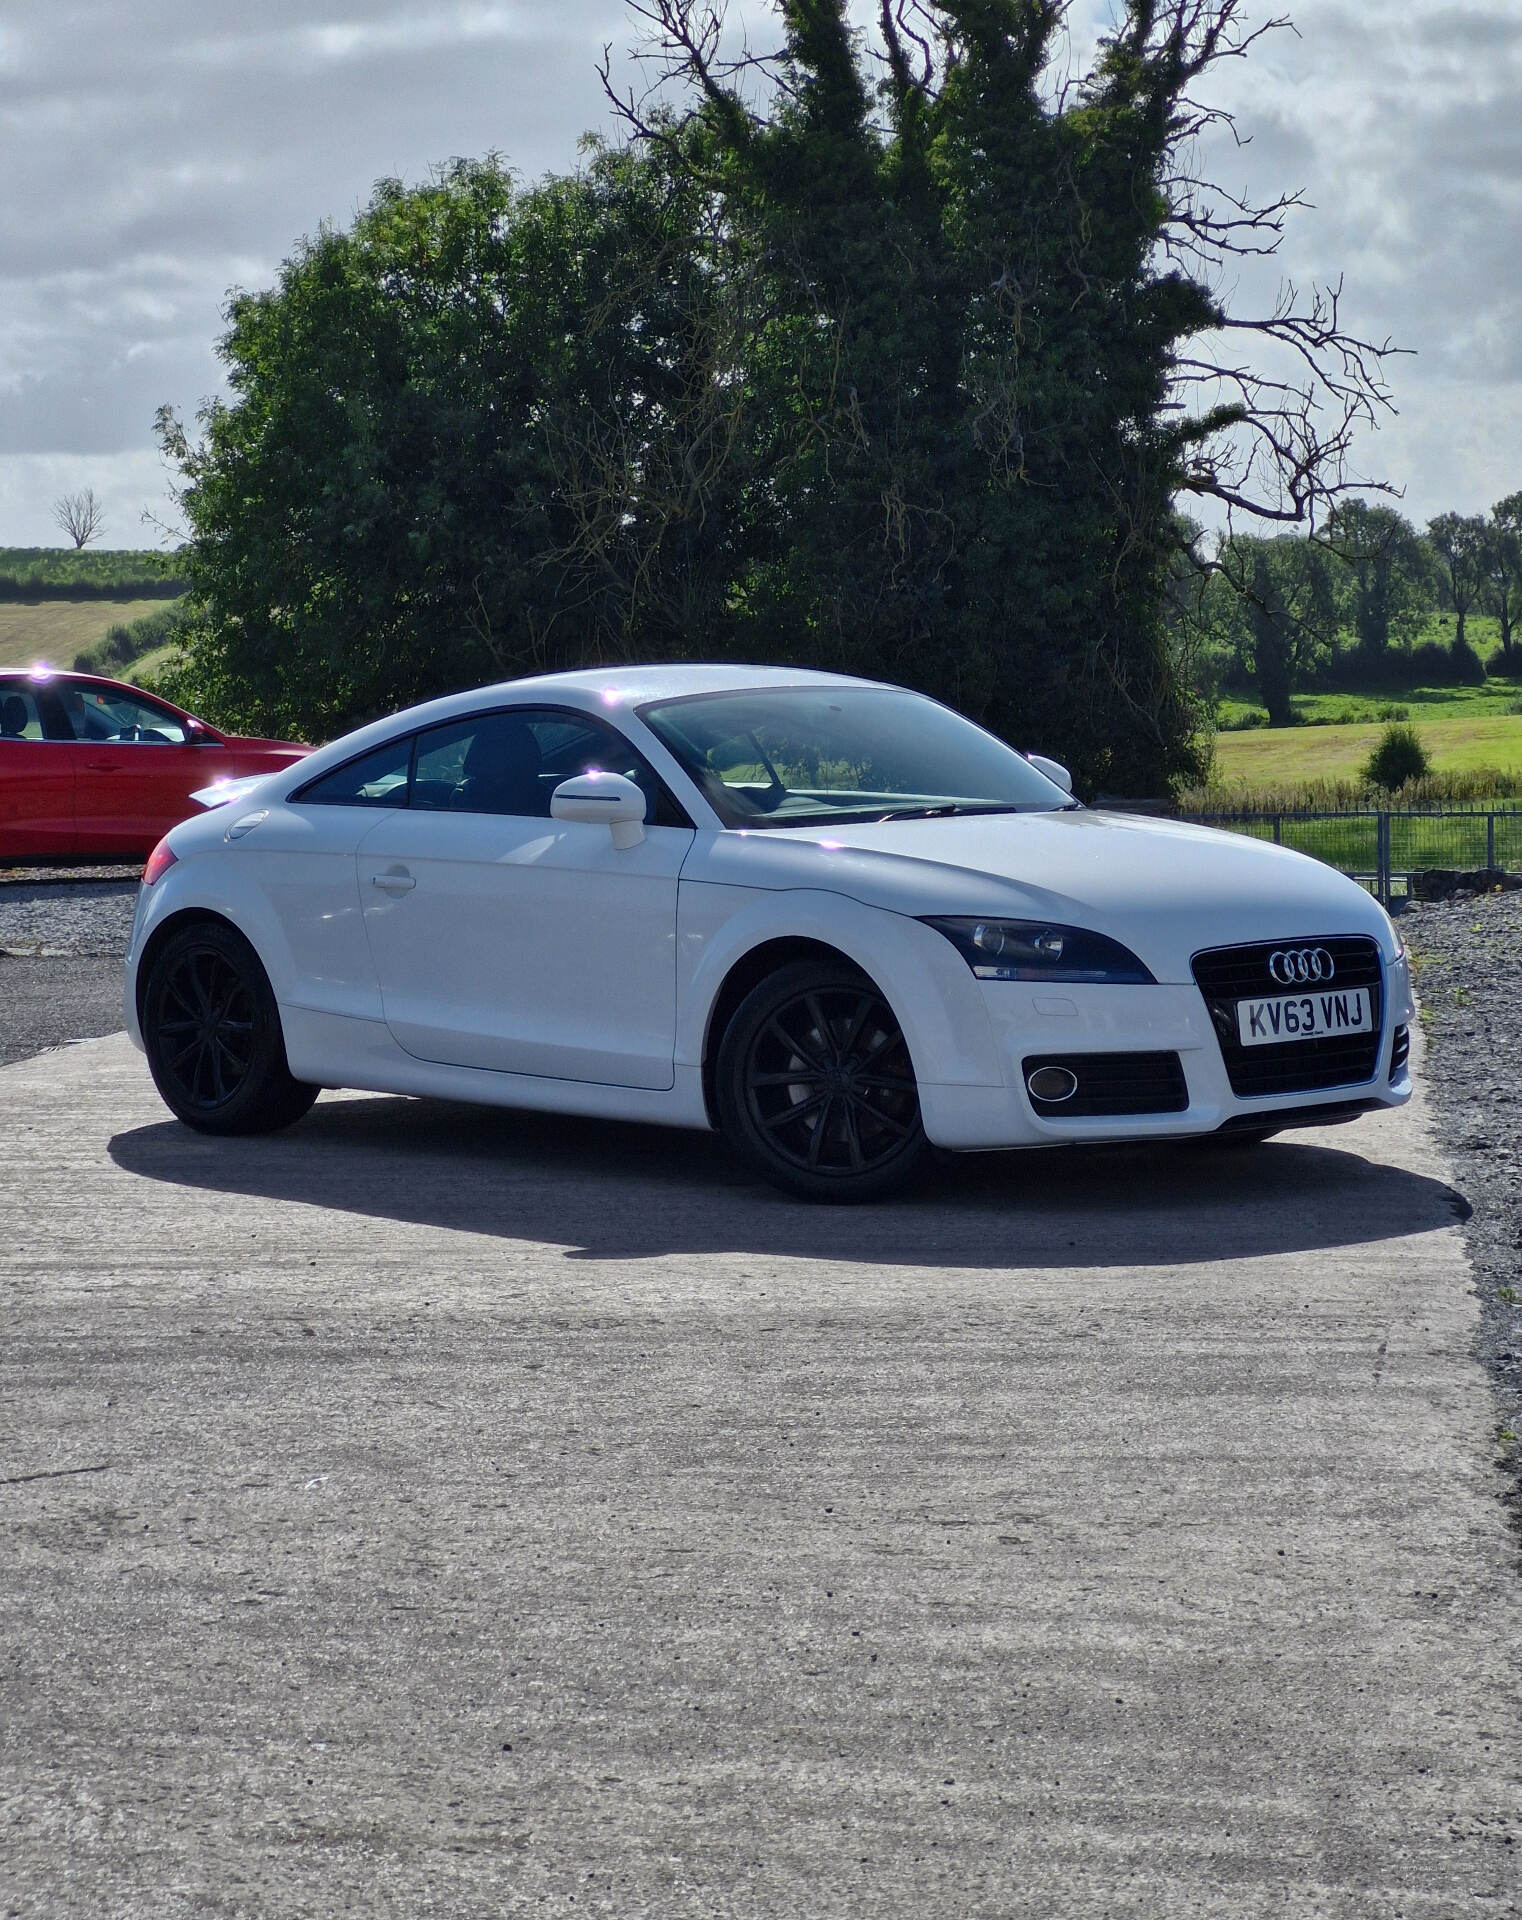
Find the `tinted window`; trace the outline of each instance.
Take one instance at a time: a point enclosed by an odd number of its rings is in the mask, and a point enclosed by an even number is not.
[[[379,807],[404,807],[407,803],[407,784],[412,741],[409,737],[388,744],[317,779],[291,797],[300,803]]]
[[[549,819],[553,788],[569,777],[594,769],[622,774],[639,785],[646,795],[648,820],[653,824],[688,826],[692,824],[632,745],[603,721],[559,711],[527,708],[476,714],[391,743],[316,780],[292,796],[296,802],[498,814]]]
[[[614,729],[597,719],[558,711],[526,708],[475,715],[430,730],[419,736],[412,788],[412,807],[424,810],[453,810],[549,819],[552,791],[564,780],[593,769],[618,773],[634,781],[646,794],[647,818],[653,824],[690,825],[635,748]]]
[[[185,744],[186,729],[178,716],[143,697],[113,688],[63,682],[58,689],[73,737],[81,741],[152,745]]]
[[[0,683],[0,739],[39,740],[44,736],[36,696],[29,690]]]

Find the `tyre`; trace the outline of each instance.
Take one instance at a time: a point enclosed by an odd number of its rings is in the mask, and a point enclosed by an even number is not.
[[[144,991],[142,1033],[151,1072],[162,1098],[179,1119],[196,1130],[220,1136],[274,1131],[295,1121],[311,1107],[319,1089],[296,1081],[289,1072],[274,994],[259,959],[247,941],[225,922],[197,922],[170,938],[154,960]]]
[[[754,988],[732,1016],[719,1047],[715,1087],[721,1128],[734,1150],[760,1175],[785,1192],[810,1200],[848,1202],[872,1200],[905,1187],[928,1158],[912,1064],[896,1017],[870,979],[844,966],[802,960],[780,969]]]

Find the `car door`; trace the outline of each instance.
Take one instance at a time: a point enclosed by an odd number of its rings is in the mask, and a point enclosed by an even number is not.
[[[216,774],[204,751],[190,742],[184,721],[173,711],[136,692],[99,682],[63,681],[59,686],[74,736],[76,835],[80,852],[144,852],[173,825],[196,810],[188,795],[195,787],[209,784]]]
[[[359,848],[359,887],[387,1023],[398,1044],[418,1057],[447,1064],[659,1090],[674,1085],[677,882],[694,832],[653,773],[621,734],[594,717],[553,709],[518,709],[480,714],[421,733],[415,747],[409,805],[378,822]],[[595,766],[634,778],[648,796],[645,837],[632,848],[616,849],[607,826],[554,821],[548,806],[556,783]]]
[[[68,744],[55,737],[62,729],[61,717],[48,727],[49,716],[58,712],[43,689],[8,681],[0,683],[0,858],[72,853],[75,848],[74,791],[75,773]]]

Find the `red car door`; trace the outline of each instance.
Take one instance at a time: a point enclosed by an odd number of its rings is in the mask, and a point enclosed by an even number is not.
[[[24,683],[0,680],[0,859],[71,853],[75,850],[74,775],[71,746],[53,736],[60,728],[47,726],[47,695]]]
[[[170,827],[197,810],[188,795],[223,772],[221,753],[190,743],[183,718],[143,695],[96,683],[59,681],[59,689],[75,739],[69,751],[75,763],[75,846],[80,853],[144,855]]]

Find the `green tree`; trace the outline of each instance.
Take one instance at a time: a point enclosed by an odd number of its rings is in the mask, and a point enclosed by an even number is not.
[[[686,87],[702,139],[687,150],[766,279],[765,320],[750,358],[753,464],[775,514],[776,541],[754,551],[741,596],[764,640],[798,657],[887,672],[938,692],[1018,740],[1047,739],[1093,784],[1153,791],[1198,769],[1192,704],[1179,672],[1176,499],[1210,496],[1234,510],[1306,522],[1336,494],[1351,425],[1380,404],[1376,350],[1343,334],[1330,296],[1256,317],[1228,314],[1210,289],[1217,267],[1237,246],[1271,247],[1293,197],[1256,209],[1200,186],[1186,166],[1191,142],[1209,117],[1190,104],[1208,69],[1250,45],[1234,4],[1128,4],[1089,73],[1061,91],[1049,81],[1063,10],[1060,0],[948,0],[933,9],[880,7],[880,82],[840,0],[781,0],[782,47],[761,65],[777,82],[772,100],[757,102],[753,50],[725,59],[718,14],[700,0],[650,0],[641,7],[667,100]],[[1246,336],[1297,347],[1309,372],[1301,388],[1258,377],[1234,348]],[[643,118],[633,97],[620,103],[628,125],[650,147],[669,140],[672,122]]]
[[[1463,516],[1450,512],[1435,517],[1428,523],[1427,538],[1439,564],[1444,599],[1456,616],[1455,651],[1466,646],[1466,619],[1482,592],[1484,558],[1487,542],[1487,527],[1483,516]]]
[[[673,436],[667,417],[681,411],[688,361],[706,338],[707,283],[693,207],[656,159],[609,153],[578,176],[521,193],[495,162],[458,162],[421,189],[386,181],[348,233],[326,229],[294,253],[271,291],[235,298],[222,348],[233,396],[204,410],[196,441],[170,413],[160,415],[161,440],[181,471],[180,505],[194,535],[183,557],[194,603],[178,690],[231,721],[320,738],[404,703],[464,685],[601,658],[701,649],[726,603],[732,571],[722,499],[674,500],[669,455],[695,459],[692,423]],[[599,462],[639,474],[606,526],[595,482]]]
[[[1383,403],[1376,348],[1345,335],[1330,295],[1256,316],[1229,312],[1214,289],[1234,248],[1271,248],[1293,196],[1259,209],[1218,195],[1193,179],[1188,155],[1211,114],[1191,104],[1216,65],[1250,47],[1235,0],[1129,0],[1087,75],[1056,82],[1062,0],[946,0],[931,12],[885,3],[874,50],[853,33],[844,0],[780,0],[778,54],[721,59],[722,18],[694,0],[642,4],[663,112],[622,101],[629,146],[595,153],[582,174],[521,193],[491,164],[461,164],[414,193],[386,184],[349,233],[326,231],[292,255],[273,290],[236,299],[223,345],[232,398],[204,414],[197,438],[166,416],[164,442],[181,467],[196,611],[187,682],[225,717],[319,735],[409,698],[529,668],[683,652],[836,665],[890,676],[939,694],[1017,741],[1062,753],[1089,786],[1156,792],[1201,770],[1200,713],[1181,670],[1178,500],[1307,525],[1338,496],[1348,436]],[[1299,387],[1253,371],[1251,344],[1294,348],[1306,373]]]
[[[1417,730],[1410,725],[1391,723],[1386,728],[1362,770],[1364,778],[1369,784],[1394,794],[1411,782],[1425,778],[1430,773],[1430,761]]]
[[[1346,566],[1348,614],[1360,650],[1372,664],[1381,661],[1391,647],[1406,647],[1417,637],[1431,609],[1432,591],[1427,558],[1416,530],[1396,509],[1352,498],[1337,504],[1328,520],[1327,543]]]
[[[1217,590],[1215,608],[1219,634],[1253,678],[1272,726],[1293,725],[1292,693],[1330,656],[1338,632],[1338,611],[1333,558],[1321,542],[1287,536],[1267,540],[1238,536],[1223,545],[1217,566],[1222,585]]]
[[[1490,516],[1479,558],[1479,602],[1498,621],[1504,670],[1511,673],[1520,662],[1514,659],[1513,633],[1522,619],[1522,491],[1497,502]]]

